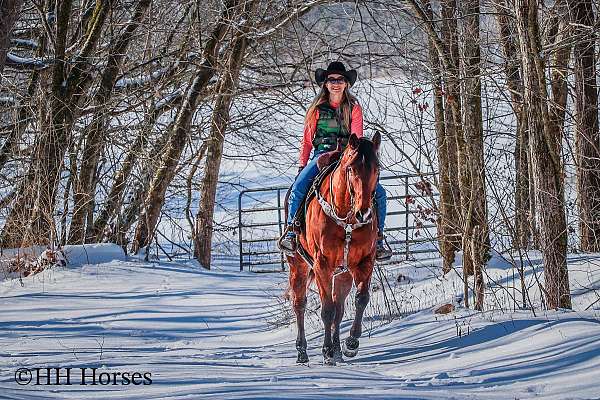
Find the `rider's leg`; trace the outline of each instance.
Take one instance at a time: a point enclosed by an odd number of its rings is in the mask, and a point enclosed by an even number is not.
[[[385,190],[380,183],[378,183],[375,192],[375,199],[377,207],[378,227],[378,231],[381,235],[384,230],[386,216],[387,210],[387,196]]]
[[[292,186],[288,200],[288,211],[287,224],[290,225],[294,218],[303,199],[309,190],[313,180],[318,174],[317,158],[313,158],[302,170]]]
[[[383,235],[385,223],[387,207],[387,196],[385,190],[379,182],[376,188],[375,195],[375,199],[377,207],[378,227],[378,235],[376,255],[376,260],[385,260],[391,258],[392,254],[392,251],[384,245],[384,237]]]
[[[294,231],[291,226],[293,222],[302,201],[308,192],[314,179],[318,174],[319,171],[317,163],[317,157],[313,157],[313,158],[300,173],[292,186],[288,200],[288,208],[287,227],[285,235],[279,240],[279,246],[282,251],[291,252],[295,252],[296,248],[296,236]]]

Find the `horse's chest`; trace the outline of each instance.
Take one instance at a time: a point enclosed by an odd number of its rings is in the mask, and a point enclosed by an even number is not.
[[[344,250],[346,245],[344,231],[338,226],[333,227],[326,227],[311,238],[309,246],[312,247],[315,253],[319,253],[329,260],[335,260],[335,265],[342,265],[343,261]],[[355,262],[362,259],[372,253],[374,244],[373,235],[368,228],[366,228],[352,233],[349,245],[349,263]]]

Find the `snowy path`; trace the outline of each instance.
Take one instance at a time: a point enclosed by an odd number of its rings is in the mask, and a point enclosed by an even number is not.
[[[276,327],[275,322],[283,311],[277,300],[285,287],[285,275],[201,271],[189,265],[164,263],[150,264],[114,262],[69,270],[57,269],[25,280],[23,288],[17,280],[0,283],[1,316],[0,321],[0,398],[23,399],[67,398],[192,399],[205,397],[226,399],[319,398],[383,398],[387,399],[474,398],[504,399],[525,398],[588,399],[600,397],[600,323],[593,313],[558,312],[542,315],[489,313],[478,315],[469,310],[460,310],[453,315],[436,318],[429,310],[370,330],[371,336],[361,340],[361,349],[356,359],[333,367],[320,366],[321,335],[317,330],[309,336],[310,366],[295,366],[294,325]],[[17,386],[14,376],[17,369],[49,366],[72,367],[75,384],[68,386]],[[151,372],[152,385],[80,385],[79,368],[95,368],[100,372]],[[457,325],[471,334],[457,338]],[[343,331],[345,336],[349,326],[346,320]]]

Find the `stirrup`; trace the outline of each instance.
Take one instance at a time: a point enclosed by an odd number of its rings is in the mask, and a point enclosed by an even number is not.
[[[297,240],[296,233],[291,230],[287,229],[281,237],[278,242],[278,247],[280,251],[289,256],[293,256],[297,250]]]
[[[393,252],[389,247],[388,245],[386,248],[386,243],[383,238],[377,240],[376,249],[376,260],[379,261],[384,261],[388,260],[393,256]]]

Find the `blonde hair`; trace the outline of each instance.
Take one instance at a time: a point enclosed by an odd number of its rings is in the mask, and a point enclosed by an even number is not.
[[[359,103],[355,96],[350,93],[349,88],[349,83],[347,83],[343,93],[342,100],[339,106],[339,114],[342,118],[341,121],[349,134],[351,134],[351,118],[353,105]],[[321,87],[320,91],[314,99],[308,109],[306,114],[305,123],[313,120],[317,108],[322,104],[329,102],[329,91],[324,83]]]

